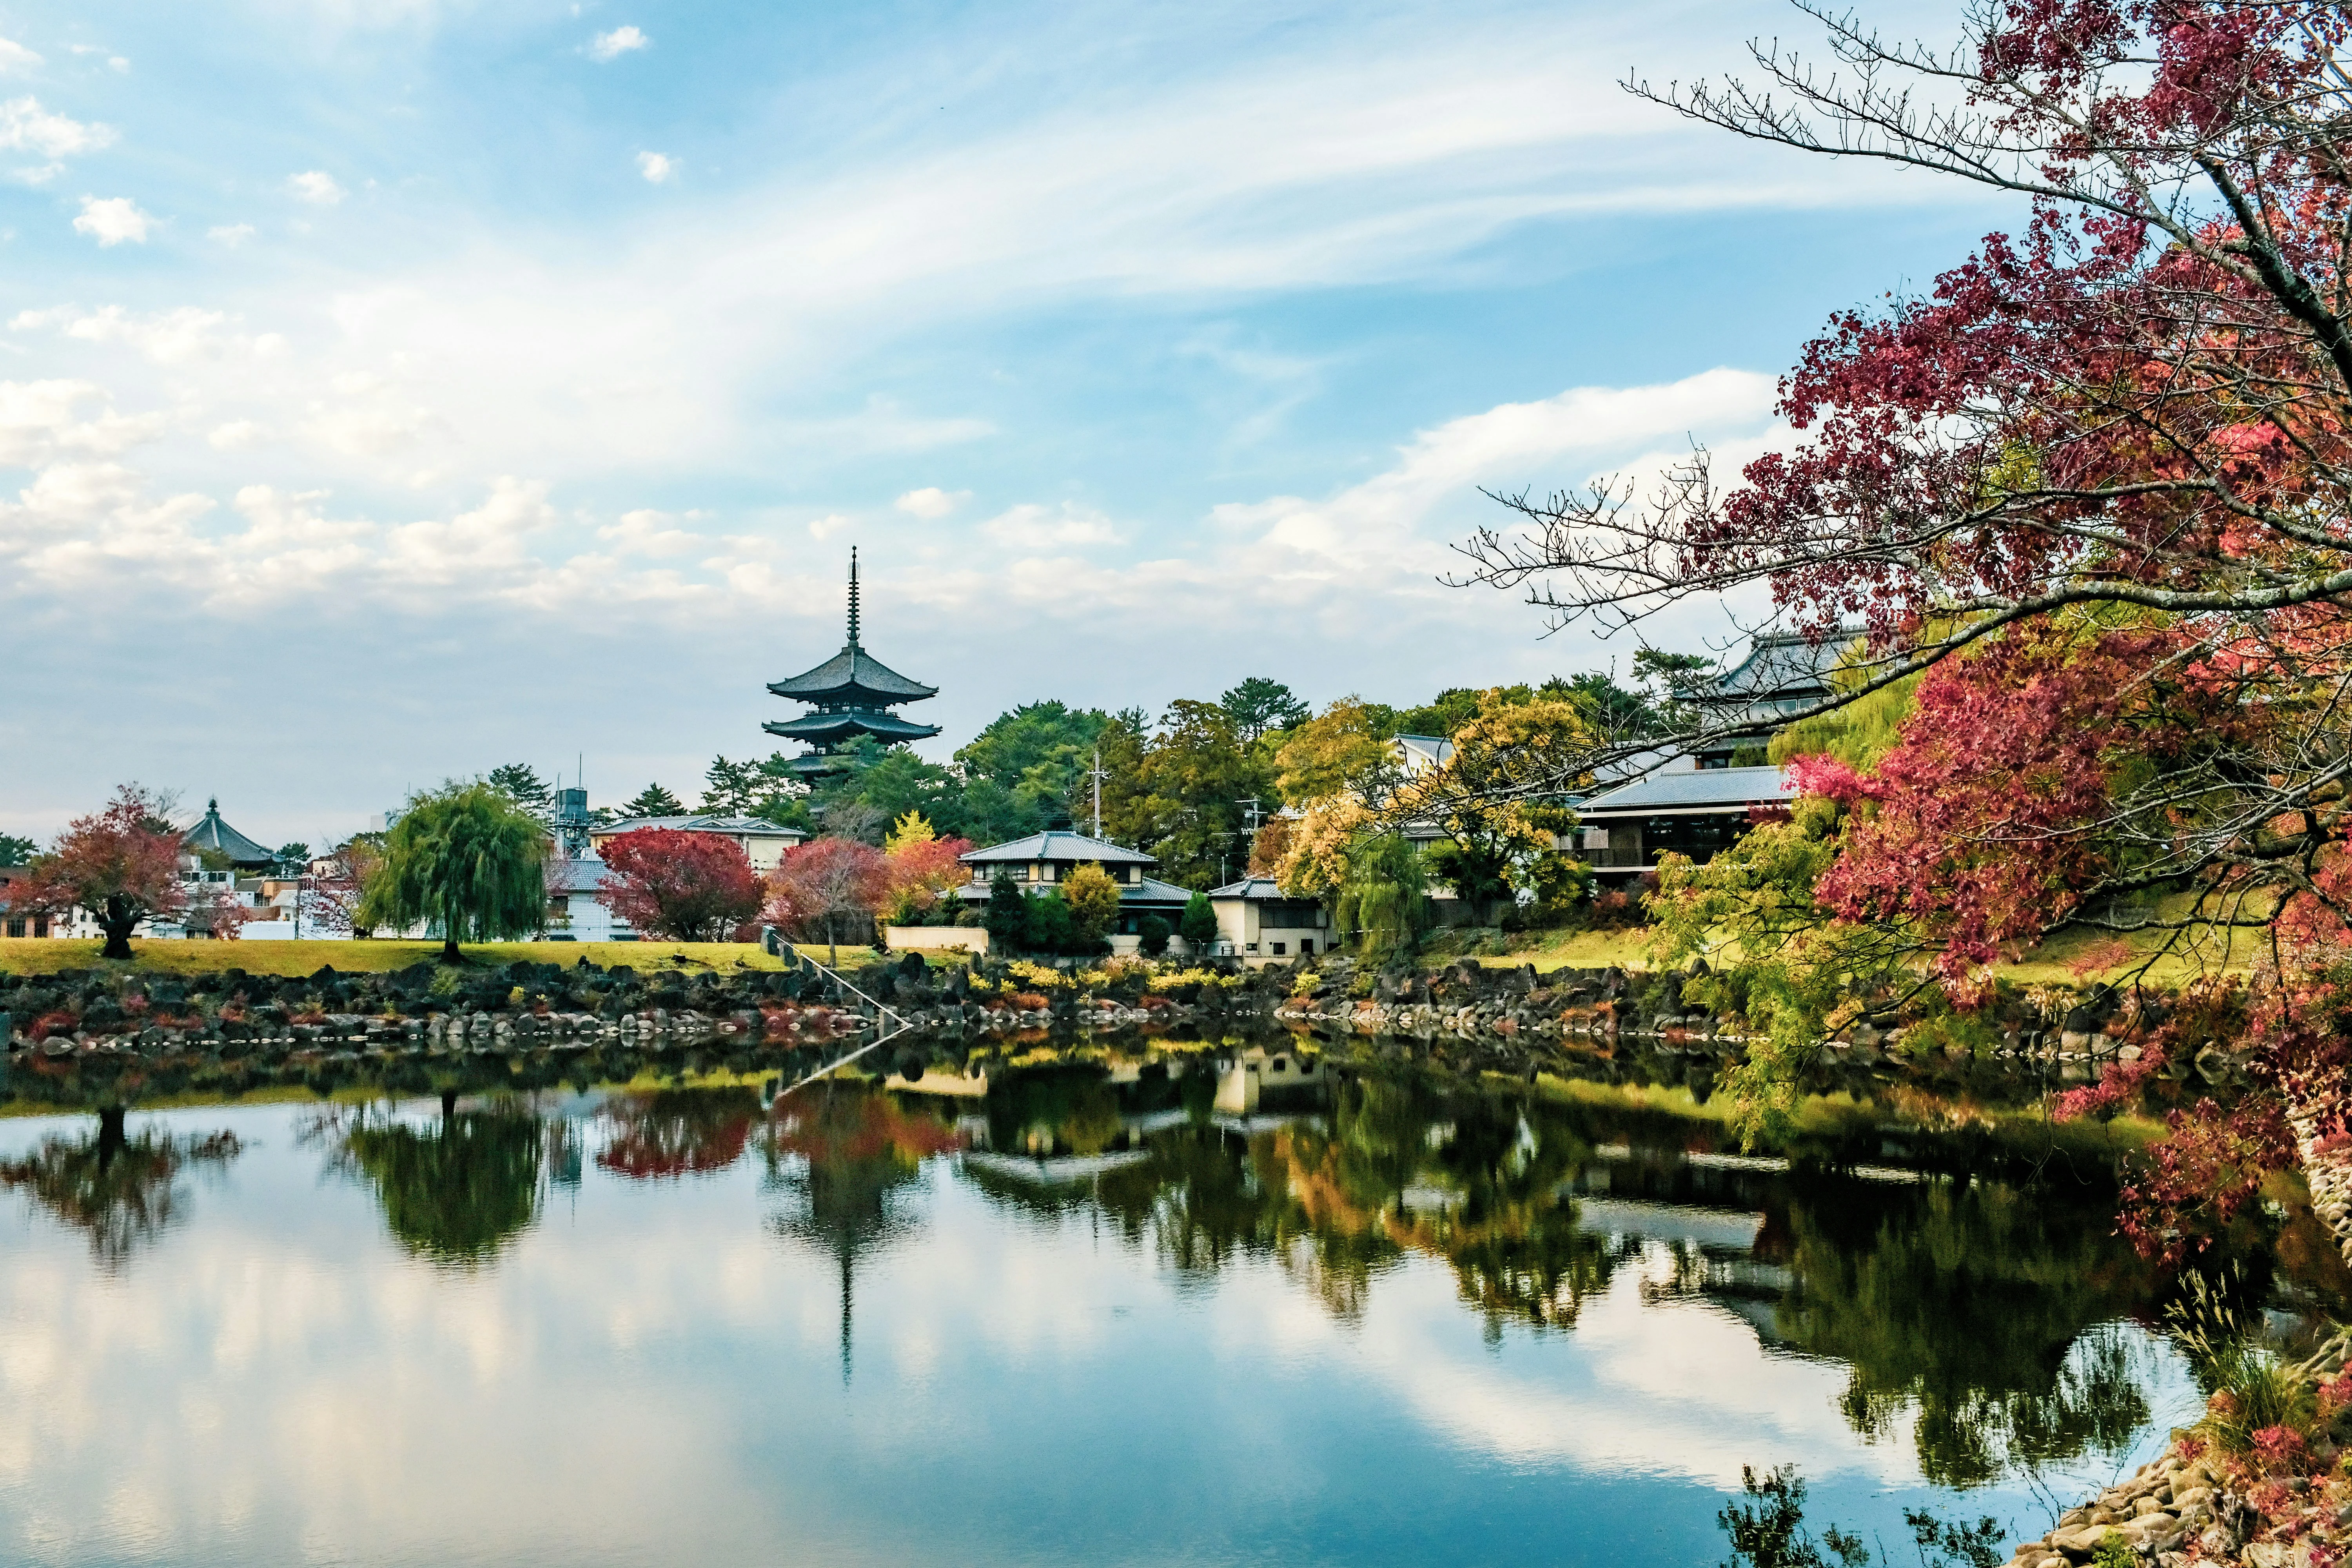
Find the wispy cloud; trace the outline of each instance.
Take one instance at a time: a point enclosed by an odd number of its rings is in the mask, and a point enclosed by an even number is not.
[[[12,40],[0,37],[0,75],[26,75],[42,63],[42,56]]]
[[[678,171],[677,161],[658,152],[642,151],[636,154],[636,164],[643,178],[649,183],[663,184],[671,181]]]
[[[947,517],[970,497],[970,491],[949,492],[938,487],[925,487],[902,493],[893,503],[897,509],[917,518],[929,521]]]

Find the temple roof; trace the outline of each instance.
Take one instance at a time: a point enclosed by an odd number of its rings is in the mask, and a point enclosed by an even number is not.
[[[761,727],[768,733],[820,744],[837,742],[864,732],[887,742],[909,741],[940,734],[940,727],[918,724],[885,711],[869,709],[855,709],[846,710],[814,712],[793,720],[765,721]]]
[[[799,676],[770,684],[767,689],[776,696],[809,701],[860,700],[876,707],[936,696],[936,689],[908,679],[884,666],[853,641],[827,661]]]
[[[184,836],[184,845],[194,850],[213,849],[226,855],[234,867],[268,867],[276,864],[276,852],[258,844],[225,823],[219,815],[216,798],[208,800],[206,816]]]

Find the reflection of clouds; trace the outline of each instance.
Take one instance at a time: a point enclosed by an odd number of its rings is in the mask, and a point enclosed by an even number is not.
[[[1700,1531],[1741,1464],[1795,1460],[1815,1479],[1845,1473],[1882,1487],[1917,1484],[1908,1442],[1862,1446],[1837,1414],[1843,1367],[1763,1352],[1743,1321],[1700,1303],[1643,1305],[1641,1276],[1666,1266],[1654,1251],[1588,1301],[1572,1332],[1507,1331],[1492,1349],[1443,1262],[1411,1256],[1382,1274],[1359,1322],[1339,1322],[1272,1258],[1245,1258],[1189,1290],[1142,1246],[1084,1215],[1011,1216],[937,1163],[926,1171],[918,1234],[859,1256],[855,1387],[839,1386],[836,1262],[767,1228],[780,1201],[748,1167],[701,1183],[636,1185],[594,1172],[489,1268],[452,1274],[405,1258],[359,1185],[319,1176],[320,1155],[283,1136],[282,1111],[217,1116],[261,1136],[224,1183],[121,1281],[100,1277],[75,1237],[34,1213],[0,1211],[0,1561],[152,1556],[239,1561],[774,1561],[787,1542],[810,1560],[897,1562],[935,1551],[947,1530],[969,1562],[1034,1561],[1117,1493],[1132,1552],[1211,1561],[1267,1554],[1252,1532],[1315,1498],[1356,1495],[1368,1463],[1429,1479],[1433,1499],[1482,1496],[1503,1468],[1570,1505],[1630,1479],[1683,1491]],[[26,1130],[0,1122],[0,1150]]]

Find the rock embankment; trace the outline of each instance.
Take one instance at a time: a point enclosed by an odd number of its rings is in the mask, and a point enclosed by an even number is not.
[[[2240,1545],[2240,1532],[2224,1520],[2239,1510],[2220,1489],[2215,1473],[2202,1462],[2186,1459],[2175,1452],[2142,1467],[2134,1476],[2063,1515],[2050,1532],[2017,1547],[2010,1561],[2019,1568],[2071,1568],[2094,1561],[2111,1535],[2120,1537],[2138,1560],[2154,1560],[2165,1568],[2189,1562],[2191,1547],[2203,1561],[2225,1561]]]

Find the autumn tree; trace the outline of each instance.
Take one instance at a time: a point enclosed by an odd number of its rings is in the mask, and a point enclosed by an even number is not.
[[[484,942],[527,935],[541,928],[547,905],[541,871],[548,847],[541,825],[500,790],[485,784],[452,784],[436,792],[414,796],[385,837],[381,861],[363,890],[357,920],[369,927],[436,927],[444,939],[442,963],[458,963],[460,941]]]
[[[296,896],[296,934],[366,936],[370,929],[360,914],[368,884],[383,863],[383,834],[372,833],[355,836],[317,861],[299,878]]]
[[[12,886],[9,903],[12,913],[63,917],[78,907],[89,911],[105,936],[101,957],[126,961],[133,956],[129,938],[143,921],[178,915],[187,908],[187,890],[180,874],[183,836],[168,820],[173,798],[133,783],[119,786],[105,809],[73,820],[47,854],[32,858],[29,876]]]
[[[1121,909],[1121,887],[1097,863],[1089,862],[1076,867],[1057,889],[1058,897],[1069,909],[1073,942],[1088,950],[1096,950],[1118,921]]]
[[[1399,784],[1379,816],[1392,829],[1418,824],[1440,836],[1429,854],[1429,872],[1450,884],[1456,897],[1483,916],[1506,901],[1552,902],[1575,884],[1555,838],[1574,824],[1561,795],[1591,782],[1575,766],[1602,743],[1582,704],[1559,697],[1533,697],[1520,701],[1491,690],[1483,694],[1473,716],[1455,728],[1445,761]]]
[[[827,836],[788,849],[768,879],[769,898],[766,921],[794,932],[797,940],[811,940],[821,931],[829,945],[829,963],[837,964],[839,942],[845,924],[856,934],[865,934],[889,893],[889,871],[884,853],[870,845]]]
[[[2000,945],[2071,926],[2149,931],[2177,948],[2231,927],[2341,936],[2352,898],[2343,845],[2352,729],[2341,721],[2352,664],[2352,176],[2340,131],[2352,94],[2341,69],[2342,10],[2326,5],[2059,6],[2008,0],[1973,11],[1953,52],[1886,42],[1843,17],[1823,20],[1843,71],[1827,77],[1772,47],[1758,51],[1767,86],[1735,80],[1645,95],[1734,132],[1812,152],[1868,156],[2022,195],[2032,213],[2021,233],[1992,235],[1923,296],[1836,317],[1784,382],[1780,410],[1802,437],[1718,489],[1701,454],[1644,505],[1621,487],[1515,502],[1524,529],[1471,542],[1487,581],[1532,585],[1556,618],[1631,627],[1686,599],[1762,589],[1787,624],[1824,637],[1858,626],[1870,664],[1826,705],[1842,705],[1918,676],[1914,719],[1872,774],[1810,768],[1808,786],[1845,807],[1849,825],[1821,890],[1834,919],[1895,924],[1935,957],[1958,994],[1970,994]],[[2148,895],[2192,894],[2159,913]]]
[[[898,820],[884,846],[890,888],[886,910],[892,923],[913,924],[928,918],[971,879],[960,858],[974,847],[967,838],[940,837],[921,814],[910,811]]]
[[[722,942],[761,911],[767,889],[739,844],[717,834],[644,827],[606,839],[600,851],[608,871],[596,895],[600,903],[639,931],[685,942]]]
[[[1352,695],[1332,701],[1322,713],[1290,729],[1276,754],[1276,785],[1283,800],[1297,806],[1348,792],[1366,799],[1382,799],[1400,777],[1393,738],[1399,731],[1396,711]]]

